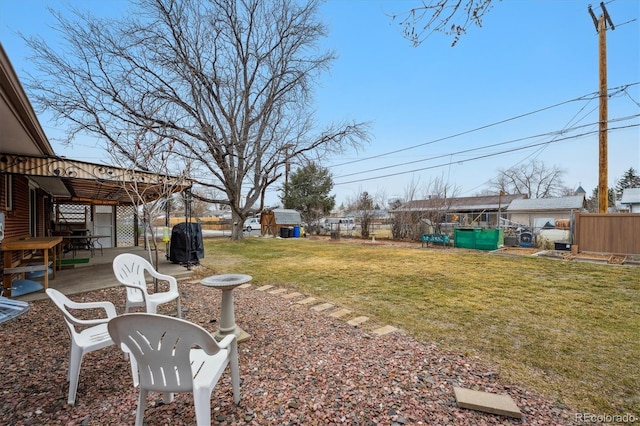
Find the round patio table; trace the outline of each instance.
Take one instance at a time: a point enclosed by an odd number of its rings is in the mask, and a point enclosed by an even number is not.
[[[249,282],[253,279],[250,275],[240,274],[224,274],[222,275],[216,275],[205,278],[201,280],[201,284],[208,287],[216,288],[222,291],[221,308],[221,316],[217,331],[214,337],[218,340],[223,339],[226,335],[235,334],[239,343],[248,339],[250,336],[235,323],[235,319],[233,289],[238,286]]]

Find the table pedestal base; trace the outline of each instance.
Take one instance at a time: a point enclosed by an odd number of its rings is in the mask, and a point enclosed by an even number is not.
[[[235,329],[232,333],[236,335],[237,341],[239,343],[243,342],[249,339],[251,336],[240,327],[236,325]],[[215,333],[214,337],[217,341],[221,341],[226,335],[231,333],[229,333],[223,334],[220,329]]]
[[[240,274],[228,274],[209,277],[202,280],[201,284],[211,287],[215,287],[222,290],[221,307],[220,314],[221,316],[218,329],[214,337],[218,341],[230,334],[234,334],[237,338],[237,342],[240,343],[249,339],[251,336],[235,324],[233,289],[238,286],[252,280],[251,276]]]

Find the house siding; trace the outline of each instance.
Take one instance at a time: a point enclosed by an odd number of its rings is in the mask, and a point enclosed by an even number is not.
[[[5,179],[7,179],[7,175],[2,175],[2,202],[1,207],[2,211],[5,215],[5,239],[9,239],[23,237],[29,235],[29,186],[27,177],[17,175],[12,175],[13,209],[8,211],[5,208],[5,199],[6,195],[4,192]],[[3,256],[0,256],[0,268],[5,268]],[[12,261],[17,261],[19,258],[19,253],[14,253]]]
[[[543,212],[517,212],[519,213],[512,212],[511,215],[510,220],[516,223],[527,226],[533,228],[535,223],[536,219],[541,219],[552,218],[556,221],[561,220],[570,220],[572,215],[572,211],[547,211]]]
[[[13,210],[5,211],[5,195],[3,189],[2,206],[2,210],[5,214],[5,238],[9,239],[12,238],[23,237],[29,234],[29,187],[27,178],[19,175],[12,175],[12,181],[13,203]],[[4,188],[4,179],[8,179],[6,174],[3,178],[2,188]]]

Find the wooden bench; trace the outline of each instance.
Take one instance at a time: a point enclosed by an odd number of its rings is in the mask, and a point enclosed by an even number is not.
[[[438,243],[442,244],[443,248],[450,244],[450,239],[449,235],[445,234],[422,234],[421,239],[422,247],[425,247],[425,242],[428,248],[429,243]]]
[[[36,265],[28,265],[9,268],[4,268],[3,273],[6,274],[12,274],[25,273],[43,271],[47,271],[52,263],[49,261],[49,265],[40,264]]]

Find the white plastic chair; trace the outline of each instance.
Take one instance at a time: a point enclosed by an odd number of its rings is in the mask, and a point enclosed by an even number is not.
[[[113,267],[114,273],[119,282],[126,287],[127,298],[125,310],[128,314],[130,308],[139,306],[144,307],[148,313],[157,313],[157,306],[175,300],[177,303],[177,317],[181,318],[181,313],[180,297],[176,278],[175,277],[157,272],[147,260],[137,255],[128,253],[117,255],[113,262]],[[154,278],[169,282],[169,290],[165,292],[151,293],[148,292],[145,272]]]
[[[69,384],[68,403],[74,405],[81,365],[84,354],[104,348],[113,344],[107,328],[108,321],[117,316],[115,306],[109,301],[97,302],[74,302],[57,290],[48,287],[46,294],[62,312],[71,338],[70,356],[68,378]],[[95,309],[100,307],[106,311],[106,317],[91,319],[79,319],[70,313],[69,309],[76,310]],[[77,331],[76,327],[82,327],[81,331]]]
[[[225,336],[219,344],[208,331],[201,327],[185,320],[156,314],[142,313],[132,313],[119,316],[109,322],[108,329],[113,340],[131,353],[138,365],[140,391],[135,426],[142,426],[148,392],[163,392],[165,404],[173,401],[173,392],[192,392],[193,396],[197,425],[211,425],[211,393],[225,369],[229,364],[234,402],[238,405],[240,398],[238,357],[236,336],[232,334]]]

